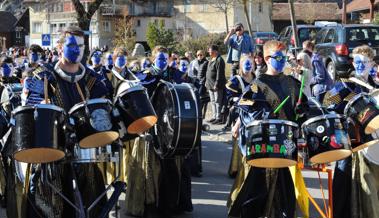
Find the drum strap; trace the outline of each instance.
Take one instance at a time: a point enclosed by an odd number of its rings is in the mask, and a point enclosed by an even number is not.
[[[254,82],[258,85],[259,88],[263,93],[268,103],[269,103],[273,110],[278,107],[281,102],[280,98],[278,96],[269,86],[258,79],[257,78]],[[284,110],[280,110],[279,113],[279,117],[283,118],[288,119],[285,113],[284,114]]]
[[[243,81],[241,77],[242,76],[236,75],[236,77],[238,80],[240,84],[242,91],[242,93],[245,89],[245,86]]]

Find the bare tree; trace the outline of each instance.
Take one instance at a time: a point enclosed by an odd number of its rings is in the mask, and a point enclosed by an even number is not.
[[[88,10],[86,11],[84,6],[81,2],[80,0],[71,0],[72,4],[74,5],[77,16],[78,25],[82,30],[87,31],[91,28],[90,27],[92,17],[99,8],[103,0],[93,0],[92,2],[88,2]],[[84,58],[88,57],[90,51],[89,48],[89,36],[85,34],[84,40],[85,38],[85,47]]]
[[[252,1],[250,0],[240,0],[240,2],[243,6],[244,13],[247,24],[248,30],[250,35],[252,35],[252,32],[250,18],[248,12],[248,2]]]
[[[113,45],[117,47],[122,46],[120,47],[125,47],[128,51],[132,51],[134,47],[136,39],[135,33],[133,30],[134,24],[134,20],[133,16],[130,16],[127,8],[125,8],[122,13],[123,17],[116,20],[116,26],[119,28],[116,28],[115,32],[115,36],[113,40]]]
[[[229,32],[228,15],[228,13],[229,9],[230,9],[235,6],[235,5],[238,0],[215,0],[212,6],[213,7],[217,9],[219,11],[223,12],[225,17],[226,28],[226,32]]]

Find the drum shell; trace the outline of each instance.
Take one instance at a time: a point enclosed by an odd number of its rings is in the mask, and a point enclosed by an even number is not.
[[[246,156],[247,163],[251,162],[252,163],[257,160],[261,159],[267,163],[265,164],[259,163],[259,167],[276,168],[287,167],[296,164],[297,160],[297,139],[299,135],[298,125],[294,123],[288,121],[280,120],[263,120],[259,121],[255,121],[248,125],[247,129]],[[279,166],[274,163],[278,159],[283,159],[289,161],[284,161],[290,165]],[[274,161],[271,164],[270,160]]]
[[[109,100],[103,99],[92,99],[87,102],[83,102],[76,105],[70,110],[69,114],[70,118],[70,122],[74,127],[77,139],[80,143],[84,139],[89,137],[98,133],[108,132],[112,132],[112,137],[116,139],[118,138],[118,133],[117,126],[113,124],[112,113],[112,105]],[[105,116],[103,117],[105,122],[108,124],[106,129],[102,130],[95,129],[95,128],[91,123],[91,114],[97,110],[105,110],[106,112]],[[108,141],[110,142],[97,146],[89,146],[92,147],[96,147],[105,146],[113,141]],[[113,137],[115,134],[117,137]]]
[[[342,116],[337,115],[333,114],[324,115],[312,118],[307,121],[303,123],[302,128],[303,134],[307,145],[309,157],[312,163],[324,163],[331,162],[343,159],[350,155],[351,155],[351,144],[346,119]]]
[[[12,139],[14,146],[14,154],[24,150],[38,148],[45,148],[58,150],[64,152],[66,143],[65,136],[65,128],[67,121],[64,113],[60,111],[43,108],[24,106],[26,107],[18,107],[17,112],[12,115],[13,130]]]
[[[354,121],[360,123],[361,126],[365,129],[365,133],[367,134],[371,134],[374,130],[367,130],[366,128],[370,122],[377,119],[376,117],[379,116],[379,111],[375,98],[374,100],[371,96],[362,93],[351,99],[346,106],[344,112],[345,116],[352,118]]]
[[[155,111],[151,103],[145,90],[138,90],[130,91],[126,90],[118,95],[116,100],[115,105],[119,111],[121,119],[124,123],[125,127],[129,130],[128,127],[135,121],[142,118],[147,117],[156,116]],[[137,137],[139,135],[135,133],[137,132],[132,132],[128,131],[127,137],[130,137],[130,139]],[[139,132],[140,133],[146,131],[146,130]],[[156,117],[155,119],[156,122]]]
[[[107,145],[103,147],[93,148],[80,148],[80,147],[76,145],[72,153],[73,155],[69,161],[76,163],[90,163],[111,162],[117,162],[119,157],[117,152],[112,151],[112,145]]]
[[[200,139],[202,122],[201,113],[199,102],[199,96],[189,84],[173,84],[166,82],[161,82],[155,92],[152,101],[156,111],[158,110],[162,113],[160,106],[162,102],[162,98],[169,99],[172,108],[166,109],[164,114],[158,114],[158,121],[157,125],[163,125],[160,129],[154,128],[153,134],[154,145],[158,154],[162,157],[171,157],[177,155],[184,156],[190,154]],[[167,131],[169,124],[172,129],[172,137],[166,138],[160,137],[160,131]],[[162,124],[165,119],[167,124]],[[168,115],[167,113],[169,109],[170,113]],[[165,104],[169,104],[166,101]]]

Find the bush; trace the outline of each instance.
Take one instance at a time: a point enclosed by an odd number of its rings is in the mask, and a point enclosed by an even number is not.
[[[158,25],[155,24],[151,22],[148,23],[148,26],[146,32],[147,43],[152,50],[155,46],[160,45],[164,46],[171,50],[175,45],[175,41],[174,34],[172,30],[167,30],[164,28],[164,24],[162,20],[161,20]]]
[[[224,45],[224,39],[226,35],[225,33],[215,33],[211,34],[205,35],[195,39],[190,39],[183,41],[180,42],[175,48],[175,49],[178,53],[182,55],[187,51],[191,51],[195,53],[198,50],[203,50],[207,52],[209,46],[213,44],[218,45],[220,54],[226,54],[227,50],[227,46]]]

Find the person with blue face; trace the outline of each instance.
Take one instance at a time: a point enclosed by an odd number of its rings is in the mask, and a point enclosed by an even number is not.
[[[95,52],[94,50],[90,56],[90,63],[94,69],[102,66],[102,55],[103,55],[101,51],[99,50],[95,50]]]
[[[55,106],[61,108],[67,114],[74,106],[87,100],[105,98],[110,98],[112,90],[103,83],[104,77],[85,66],[81,63],[84,51],[84,33],[79,27],[73,26],[69,26],[62,32],[58,46],[61,50],[62,56],[58,62],[47,64],[37,68],[31,72],[30,77],[24,81],[24,91],[26,95],[25,105],[34,107],[35,105],[48,104],[48,108]],[[97,163],[89,163],[76,165],[65,161],[58,161],[56,162],[42,165],[49,173],[49,181],[59,190],[67,190],[67,193],[74,193],[72,184],[73,180],[73,174],[75,174],[78,188],[83,199],[87,199],[82,202],[88,206],[88,202],[93,202],[105,189],[104,179]],[[33,165],[30,183],[29,196],[31,200],[28,203],[28,217],[50,217],[54,216],[59,217],[74,217],[77,211],[61,198],[56,196],[56,194],[45,182],[41,175],[41,166]],[[69,136],[72,134],[71,130],[63,134],[65,145],[67,152],[71,152],[77,144],[77,139]],[[89,217],[98,217],[106,202],[104,198],[90,213]],[[42,203],[35,199],[50,199]],[[94,113],[91,112],[91,120]],[[52,155],[47,153],[41,155]],[[41,128],[50,128],[46,126]],[[44,100],[47,96],[48,100]]]
[[[288,166],[293,165],[297,160],[291,163],[279,164],[270,158],[265,158],[259,155],[255,156],[256,152],[251,150],[254,143],[249,142],[255,138],[254,136],[255,130],[246,127],[254,121],[258,123],[265,119],[284,120],[295,122],[300,126],[306,119],[305,113],[308,109],[307,97],[304,94],[300,99],[300,91],[301,85],[299,81],[293,77],[282,73],[286,62],[286,57],[284,54],[285,46],[281,41],[272,40],[266,42],[263,46],[263,52],[264,58],[267,64],[267,71],[247,85],[245,92],[240,96],[237,105],[239,117],[232,129],[232,133],[233,137],[238,138],[240,151],[243,157],[240,163],[240,171],[237,175],[235,183],[229,197],[228,206],[228,215],[232,217],[241,217],[245,207],[250,209],[242,216],[251,217],[295,217],[296,213],[296,199],[294,183],[291,176]],[[249,60],[241,63],[242,73],[247,73],[251,69],[250,58]],[[301,178],[297,178],[295,184],[304,182]],[[274,111],[281,102],[283,106],[274,113]],[[268,169],[274,167],[270,164],[278,165],[279,169]],[[286,203],[280,203],[284,196]],[[274,178],[272,173],[281,175]],[[271,143],[264,139],[262,143]],[[267,211],[263,208],[270,208],[270,212]],[[293,142],[292,149],[297,146]],[[283,134],[279,130],[277,134]],[[278,158],[286,158],[279,155]]]
[[[373,143],[374,145],[364,149],[364,152],[354,152],[351,157],[336,162],[333,179],[333,217],[351,217],[351,214],[360,214],[367,217],[375,217],[379,212],[379,208],[377,207],[378,195],[372,193],[379,193],[379,187],[376,182],[379,181],[379,166],[369,159],[375,153],[371,153],[377,138],[377,134],[366,134],[362,125],[357,122],[353,124],[349,124],[349,135],[353,147],[356,148],[365,144]],[[371,87],[378,90],[379,86],[375,81],[377,78],[377,70],[374,61],[375,53],[373,49],[366,45],[355,47],[352,52],[354,72],[346,75],[341,75],[336,81],[332,89],[326,93],[323,106],[336,113],[343,114],[350,99],[363,92],[368,93],[372,92]],[[368,125],[377,132],[379,128],[379,124],[372,120],[378,120],[375,116]],[[367,100],[375,101],[375,90]],[[363,120],[366,114],[372,114],[372,111],[368,112],[363,113]]]

